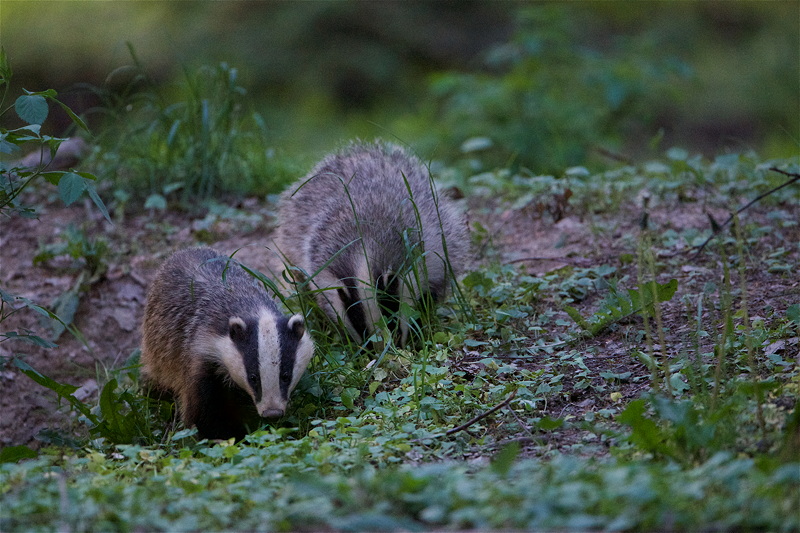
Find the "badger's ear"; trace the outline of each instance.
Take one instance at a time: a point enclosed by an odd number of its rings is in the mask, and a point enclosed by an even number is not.
[[[243,319],[236,316],[234,316],[229,318],[229,335],[233,341],[239,341],[244,339],[247,327]]]
[[[299,314],[296,314],[288,319],[287,327],[292,333],[296,338],[302,337],[305,332],[305,324],[303,315]]]

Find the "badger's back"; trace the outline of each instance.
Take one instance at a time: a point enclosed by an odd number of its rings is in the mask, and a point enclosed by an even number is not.
[[[464,220],[450,200],[437,194],[426,168],[420,161],[397,146],[381,143],[356,143],[325,158],[305,177],[288,188],[282,196],[279,211],[280,226],[275,241],[278,249],[291,264],[302,269],[309,276],[316,274],[321,288],[345,284],[352,278],[378,285],[380,277],[388,273],[406,276],[412,268],[421,285],[418,289],[440,300],[446,293],[452,268],[457,274],[467,255],[468,241]],[[329,314],[342,313],[333,305],[322,305]],[[347,309],[360,299],[354,294],[343,306]]]
[[[324,159],[307,176],[288,188],[282,197],[279,216],[281,223],[276,240],[277,247],[293,264],[312,271],[307,273],[312,274],[338,253],[330,265],[330,269],[346,271],[351,264],[353,255],[364,255],[365,248],[375,270],[398,269],[397,258],[408,251],[408,246],[423,242],[426,254],[433,260],[427,262],[432,283],[446,276],[442,260],[446,256],[442,241],[443,232],[447,240],[447,254],[453,265],[459,265],[466,255],[467,245],[466,229],[462,218],[448,200],[435,194],[427,169],[419,161],[397,146],[380,143],[357,143]]]

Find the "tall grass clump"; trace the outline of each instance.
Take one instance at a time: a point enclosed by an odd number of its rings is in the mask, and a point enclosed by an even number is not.
[[[129,77],[124,91],[100,90],[106,102],[104,111],[107,115],[104,132],[93,158],[93,164],[110,177],[116,189],[139,201],[144,201],[147,208],[164,208],[169,200],[177,200],[186,207],[196,200],[205,200],[221,194],[262,195],[277,193],[297,172],[291,160],[278,154],[268,144],[268,127],[260,114],[250,109],[237,69],[225,63],[214,66],[202,66],[193,70],[186,68],[178,85],[172,92],[155,84],[133,54],[134,66],[118,69],[109,76],[108,87],[118,84],[118,78]]]

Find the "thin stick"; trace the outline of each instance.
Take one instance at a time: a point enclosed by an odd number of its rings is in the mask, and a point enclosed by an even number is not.
[[[786,176],[791,177],[791,179],[780,185],[760,195],[738,210],[734,213],[730,215],[726,221],[720,225],[718,229],[701,244],[691,259],[697,258],[709,242],[728,224],[738,215],[760,200],[769,195],[787,186],[800,180],[800,174],[784,171],[775,167],[771,167],[769,170],[777,172]]]
[[[517,394],[517,390],[513,390],[504,401],[496,405],[487,411],[476,416],[465,423],[456,427],[446,431],[443,435],[448,436],[464,430],[489,415],[510,404],[510,403]]]
[[[549,261],[564,262],[572,265],[581,266],[588,264],[587,259],[579,258],[574,259],[565,257],[561,257],[527,257],[515,259],[506,262],[504,263],[508,265],[517,263],[539,261]]]
[[[513,390],[506,399],[501,402],[490,409],[474,417],[465,423],[439,434],[428,437],[420,438],[412,440],[411,442],[417,442],[428,439],[440,438],[445,436],[449,436],[464,430],[484,418],[510,404],[510,403],[517,394],[517,390]]]

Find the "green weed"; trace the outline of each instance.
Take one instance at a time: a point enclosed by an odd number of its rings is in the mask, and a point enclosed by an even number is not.
[[[118,75],[128,75],[132,67],[136,74],[132,79],[130,92],[117,95],[107,92],[109,121],[91,163],[110,178],[116,188],[142,202],[145,209],[165,209],[169,201],[176,200],[186,208],[197,200],[214,198],[221,194],[238,194],[263,195],[276,193],[297,174],[296,165],[267,145],[267,126],[260,114],[247,110],[246,91],[240,83],[238,70],[224,63],[214,67],[203,66],[193,71],[185,70],[182,84],[173,97],[158,88],[147,76],[131,48],[134,66],[122,69]]]

